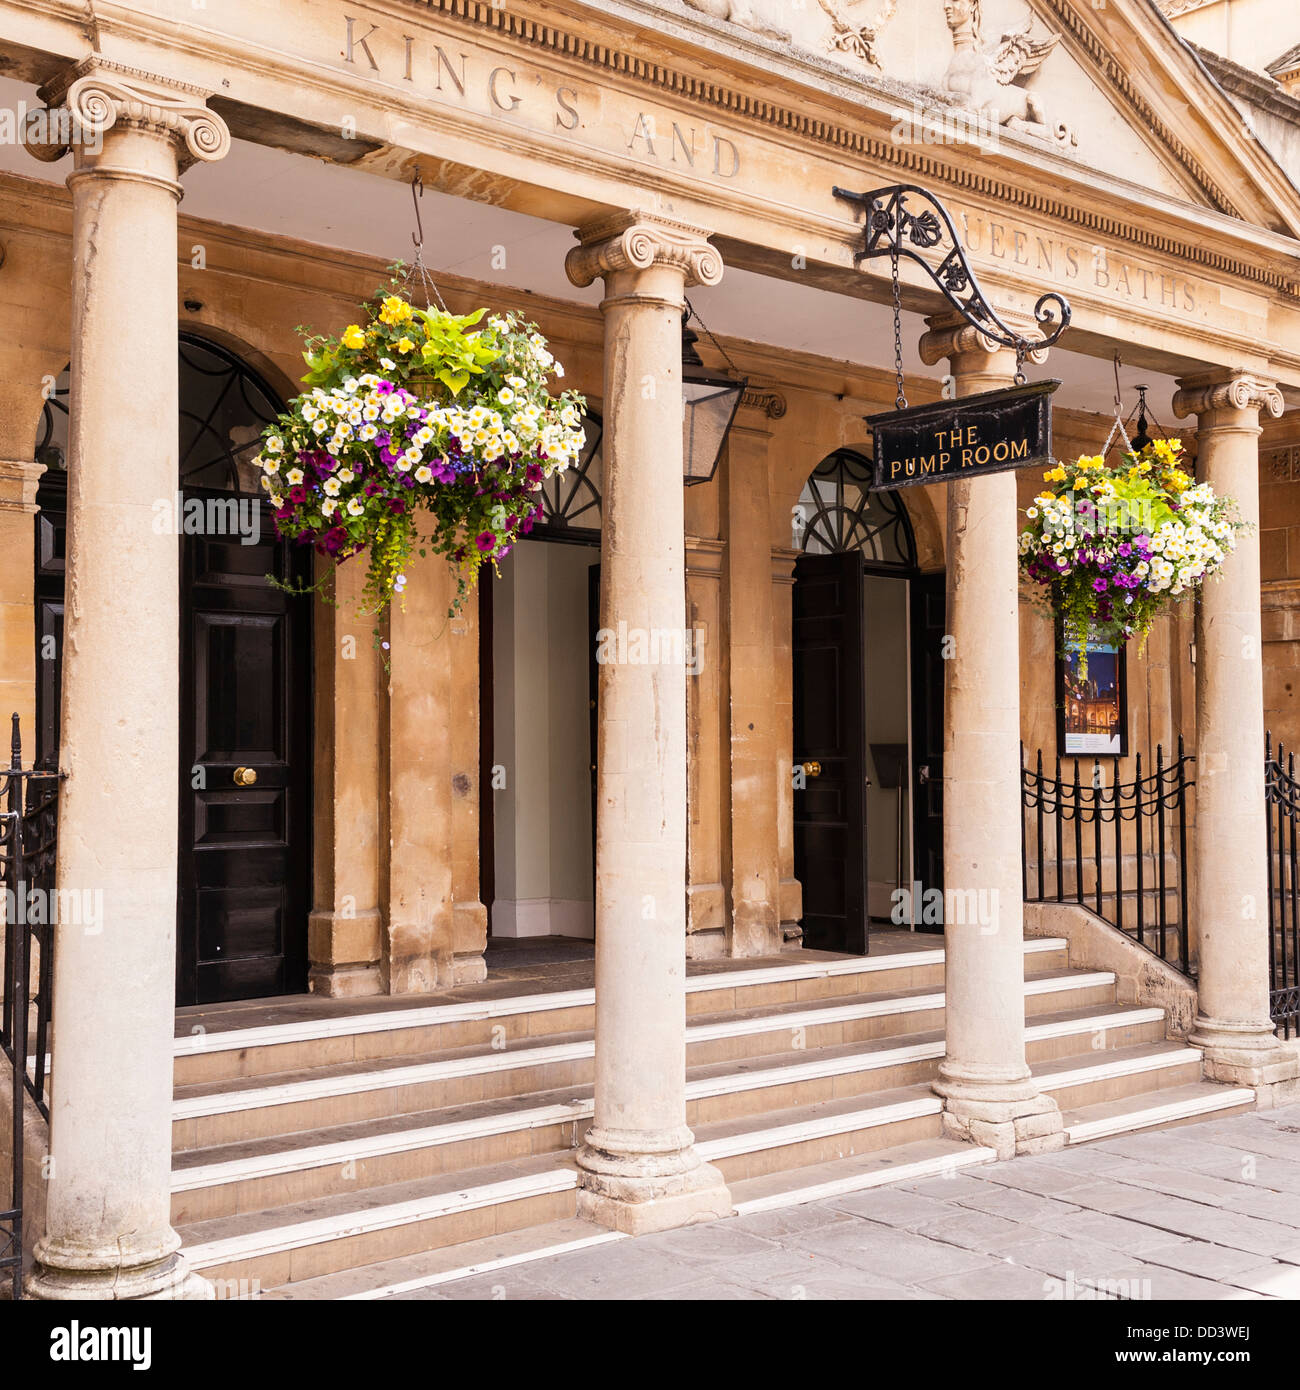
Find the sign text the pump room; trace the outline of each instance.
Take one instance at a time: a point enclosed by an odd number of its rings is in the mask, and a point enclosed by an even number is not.
[[[979,394],[954,401],[944,401],[868,417],[874,436],[874,487],[878,490],[949,481],[959,477],[1046,464],[1052,461],[1051,397],[1061,383],[1051,380]]]

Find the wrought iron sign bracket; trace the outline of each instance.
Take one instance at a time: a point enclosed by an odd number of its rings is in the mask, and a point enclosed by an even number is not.
[[[855,253],[854,264],[889,256],[893,270],[896,302],[899,257],[906,257],[922,267],[941,291],[950,305],[980,332],[999,345],[1016,350],[1018,369],[1028,354],[1053,347],[1070,323],[1072,312],[1068,302],[1058,291],[1047,292],[1036,301],[1033,316],[1043,335],[1032,340],[1012,328],[997,314],[982,289],[963,249],[950,214],[934,194],[918,186],[901,184],[856,194],[835,186],[832,192],[837,197],[864,208],[863,247]],[[921,253],[940,247],[942,258],[936,267]],[[925,204],[920,210],[908,205],[909,197]]]

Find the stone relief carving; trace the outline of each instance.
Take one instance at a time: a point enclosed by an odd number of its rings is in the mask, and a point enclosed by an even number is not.
[[[1061,40],[1057,33],[1038,40],[1031,36],[1034,20],[1032,11],[1022,28],[1005,32],[997,42],[985,44],[981,31],[981,0],[944,0],[945,17],[953,37],[954,54],[944,79],[944,88],[953,99],[993,122],[1062,144],[1077,145],[1077,136],[1067,124],[1050,122],[1037,95],[1023,84],[1036,73]]]
[[[872,67],[881,67],[875,51],[876,36],[893,18],[897,10],[897,0],[885,0],[871,21],[867,23],[864,13],[866,6],[863,0],[850,0],[845,5],[836,0],[819,0],[821,7],[830,19],[833,30],[831,45],[833,51],[847,53]]]
[[[793,32],[782,23],[792,13],[788,0],[685,0],[689,6],[716,19],[729,22],[763,36],[834,56],[847,56],[873,68],[881,67],[875,46],[879,34],[895,16],[899,0],[816,0],[825,18],[819,25],[811,6],[799,7],[807,19],[798,19],[798,32]]]

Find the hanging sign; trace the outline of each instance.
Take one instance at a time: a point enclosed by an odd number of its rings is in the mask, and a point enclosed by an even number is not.
[[[1051,395],[1061,386],[1060,380],[1048,380],[866,417],[874,435],[874,489],[881,490],[950,481],[957,478],[1052,463]]]

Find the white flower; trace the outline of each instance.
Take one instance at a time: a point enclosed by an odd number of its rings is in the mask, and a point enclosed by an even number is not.
[[[431,482],[433,475],[431,469],[426,465],[421,465],[415,472],[416,481],[423,484]]]
[[[515,400],[515,392],[508,387],[504,387],[499,391],[497,399],[502,405],[507,406],[511,405]]]
[[[353,481],[355,477],[353,470],[346,465],[338,471],[338,478],[341,483],[349,483]]]
[[[339,493],[341,489],[341,485],[337,477],[326,478],[322,485],[323,491],[330,497],[336,497]]]
[[[365,509],[363,504],[358,498],[354,497],[348,501],[346,508],[348,514],[355,517],[363,514]]]
[[[394,371],[396,365],[394,361],[386,357],[380,358],[380,365],[387,371]]]
[[[278,435],[270,435],[266,441],[265,448],[269,453],[278,454],[282,452],[284,447],[283,441]]]
[[[286,481],[291,486],[296,486],[301,484],[304,479],[304,473],[302,469],[296,467],[289,470],[286,474]]]
[[[327,498],[321,502],[321,511],[324,516],[328,517],[333,516],[337,510],[339,505],[337,501],[332,498]]]

